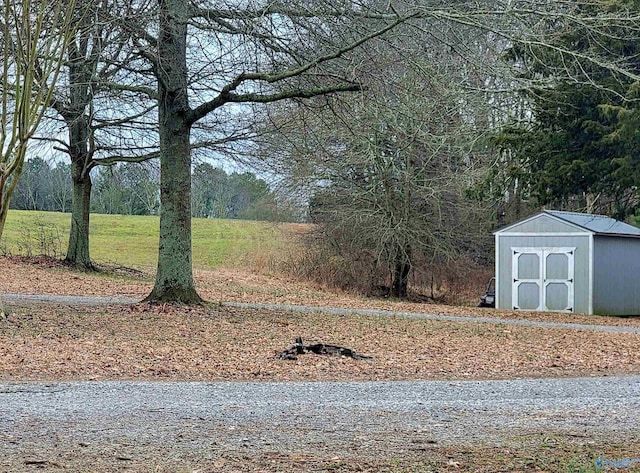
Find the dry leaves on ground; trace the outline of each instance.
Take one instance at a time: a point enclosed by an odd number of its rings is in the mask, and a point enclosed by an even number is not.
[[[323,306],[362,309],[375,309],[404,312],[519,319],[587,324],[627,326],[640,327],[640,317],[630,318],[595,316],[571,314],[481,309],[474,306],[475,301],[468,301],[470,306],[450,306],[431,303],[415,303],[392,300],[360,297],[343,292],[333,291],[276,274],[261,274],[239,269],[220,268],[215,270],[194,270],[198,292],[207,300],[213,302],[239,302]],[[0,257],[0,292],[8,293],[117,296],[143,299],[151,290],[153,283],[151,269],[138,274],[136,278],[118,276],[114,277],[108,274],[75,272],[58,262],[45,259],[33,259]]]
[[[10,306],[9,317],[0,324],[0,376],[5,379],[161,379],[252,380],[341,380],[464,379],[640,373],[639,335],[543,328],[445,322],[355,315],[302,314],[228,308],[214,304],[204,307],[149,306],[145,304],[91,308],[48,305],[18,307]],[[484,316],[583,323],[640,326],[640,320],[568,314],[514,312],[366,299],[344,294],[333,293],[282,277],[221,269],[214,271],[196,271],[199,291],[209,300],[368,308],[453,315]],[[103,274],[73,272],[55,262],[0,258],[0,289],[4,292],[142,297],[151,289],[151,277],[113,277]],[[275,355],[290,346],[299,335],[308,343],[327,343],[349,347],[361,354],[375,356],[374,362],[304,354],[296,361],[278,360]]]
[[[0,326],[0,375],[4,380],[103,379],[223,380],[393,380],[416,379],[470,379],[640,373],[640,354],[637,334],[616,334],[586,331],[430,321],[392,317],[344,316],[325,314],[295,314],[282,312],[236,309],[214,305],[194,308],[140,305],[82,308],[49,305],[16,308]],[[302,355],[295,361],[279,360],[276,354],[291,345],[298,335],[310,343],[321,342],[350,347],[362,354],[375,356],[373,361],[318,355]]]

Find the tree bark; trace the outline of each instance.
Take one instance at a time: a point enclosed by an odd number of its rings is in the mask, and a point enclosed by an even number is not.
[[[410,258],[404,253],[402,253],[397,256],[393,274],[392,293],[393,297],[402,298],[406,298],[408,293],[408,279],[411,268]]]
[[[189,108],[187,93],[188,77],[186,59],[186,44],[188,9],[189,4],[181,0],[161,0],[158,46],[159,60],[155,67],[158,80],[158,101],[161,177],[161,197],[158,265],[154,287],[151,293],[145,300],[149,302],[165,302],[198,303],[203,301],[195,289],[192,270],[191,213],[191,170],[190,141],[191,126],[187,119]]]
[[[91,159],[88,147],[88,123],[84,117],[72,116],[67,122],[69,134],[72,179],[73,187],[71,217],[71,223],[68,247],[65,262],[76,267],[86,270],[94,270],[95,268],[90,258],[89,239],[90,205],[92,183],[88,165]]]
[[[0,160],[0,168],[5,167],[0,172],[0,237],[2,237],[9,208],[10,199],[17,185],[18,180],[22,172],[26,154],[26,141],[21,140],[13,151],[13,158],[17,166],[11,171],[6,171],[9,163],[5,160]],[[4,150],[0,149],[1,154]]]
[[[2,236],[4,228],[9,207],[9,199],[4,200],[2,195],[0,195],[0,237]]]
[[[83,167],[81,163],[72,163],[72,177],[73,187],[71,217],[71,224],[68,248],[65,260],[68,264],[87,270],[96,269],[90,259],[89,240],[90,206],[90,199],[92,184],[89,173],[83,174],[75,169],[78,167]]]

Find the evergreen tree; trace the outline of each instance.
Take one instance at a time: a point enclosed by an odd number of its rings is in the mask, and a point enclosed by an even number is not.
[[[504,151],[503,158],[507,163],[496,168],[491,180],[517,182],[519,197],[532,198],[537,205],[607,214],[621,220],[637,211],[640,205],[637,190],[640,180],[640,108],[638,83],[608,67],[601,67],[596,61],[568,62],[560,51],[566,49],[582,51],[585,56],[607,58],[607,63],[614,61],[624,62],[625,67],[640,73],[640,43],[626,36],[613,25],[598,35],[586,29],[572,28],[557,34],[557,50],[521,46],[512,48],[508,57],[523,70],[526,78],[544,84],[553,84],[553,87],[534,87],[526,91],[533,118],[530,123],[511,125],[503,129],[495,141]],[[595,3],[585,7],[591,15],[605,14],[611,10],[622,8],[640,9],[640,1],[626,1],[622,4],[610,2],[596,9]]]

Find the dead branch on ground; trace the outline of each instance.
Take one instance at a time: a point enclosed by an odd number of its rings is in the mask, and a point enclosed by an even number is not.
[[[352,349],[340,346],[320,343],[309,345],[304,345],[301,337],[298,337],[293,345],[288,349],[278,354],[278,358],[286,360],[297,360],[298,355],[309,353],[313,353],[321,355],[332,355],[352,358],[358,360],[373,360],[375,357],[358,354]]]

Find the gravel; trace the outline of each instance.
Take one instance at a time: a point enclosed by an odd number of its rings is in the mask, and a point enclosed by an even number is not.
[[[454,316],[439,314],[434,314],[367,309],[346,309],[331,307],[316,307],[292,305],[227,302],[223,304],[231,307],[242,308],[276,310],[296,312],[312,312],[345,315],[353,314],[358,315],[391,316],[452,322],[478,323],[499,325],[522,326],[554,328],[577,330],[588,330],[615,333],[640,333],[640,328],[619,326],[570,323],[550,322],[527,320],[488,317]]]
[[[49,303],[84,306],[96,306],[114,304],[132,304],[139,303],[141,300],[132,298],[109,296],[84,296],[62,295],[34,294],[2,294],[3,301],[7,303]]]
[[[54,383],[0,383],[0,452],[9,458],[34,448],[43,449],[82,445],[125,445],[130,455],[142,455],[153,450],[204,452],[212,450],[275,451],[282,453],[307,452],[312,454],[359,455],[385,455],[415,449],[417,445],[436,444],[440,446],[483,443],[503,444],[518,435],[556,433],[588,437],[596,435],[609,437],[635,435],[640,424],[640,376],[622,377],[455,382],[273,383],[211,383],[95,382]]]

